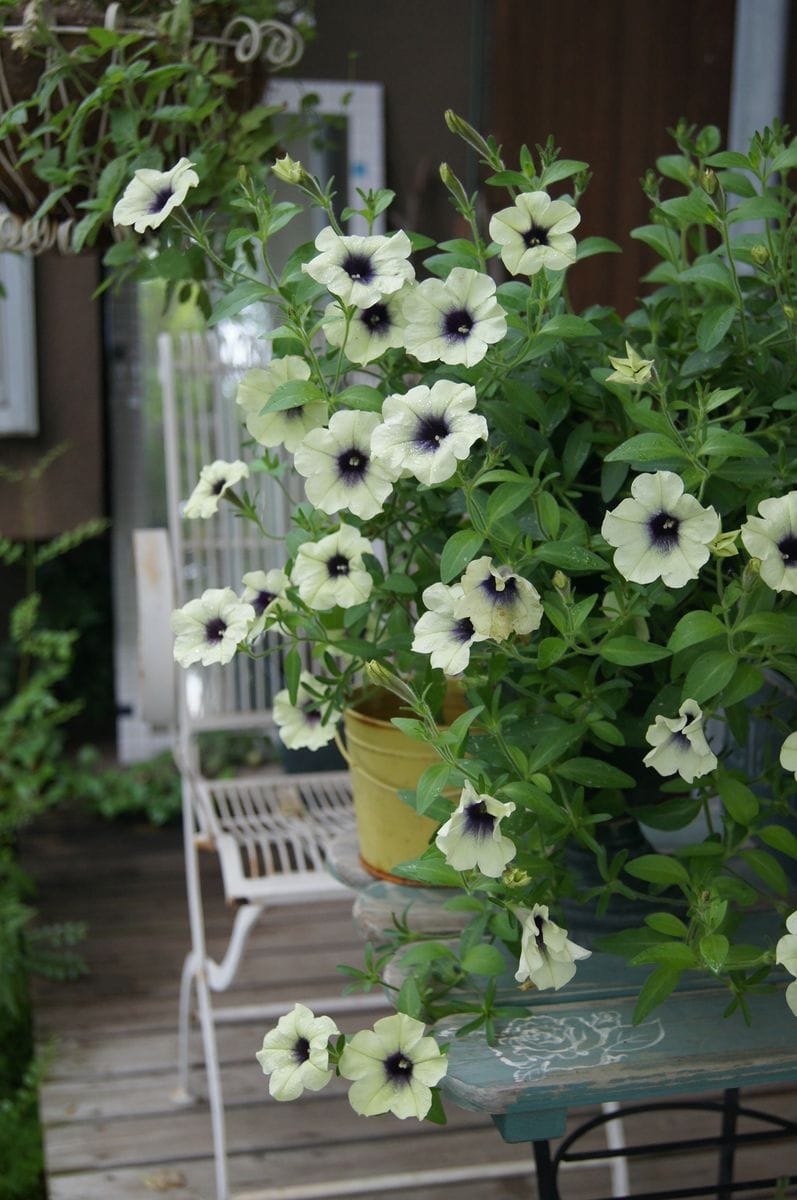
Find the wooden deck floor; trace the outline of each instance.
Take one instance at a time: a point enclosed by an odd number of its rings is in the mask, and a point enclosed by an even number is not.
[[[45,920],[86,920],[90,928],[84,951],[91,973],[72,984],[36,983],[36,1020],[38,1045],[52,1047],[52,1066],[41,1098],[50,1200],[150,1200],[159,1193],[173,1200],[214,1200],[209,1114],[204,1102],[187,1109],[174,1106],[177,990],[188,937],[179,831],[106,824],[66,814],[27,834],[22,848],[24,863],[40,884],[39,908]],[[231,1179],[235,1189],[284,1188],[285,1200],[294,1186],[324,1179],[344,1180],[338,1195],[376,1200],[387,1193],[401,1200],[532,1200],[536,1195],[527,1148],[505,1146],[488,1120],[456,1110],[445,1130],[387,1117],[362,1120],[350,1111],[343,1081],[289,1105],[271,1101],[254,1056],[265,1030],[243,1024],[221,1028],[220,1043],[228,1116]],[[279,911],[256,931],[233,998],[243,1004],[284,998],[286,1009],[302,997],[339,991],[336,963],[359,961],[361,944],[345,901],[316,910],[307,905]],[[715,1182],[715,1155],[702,1153],[631,1164],[631,1188],[655,1190],[668,1198],[685,1186]],[[424,1182],[390,1191],[367,1183],[371,1178],[409,1170],[423,1171],[500,1162],[515,1174],[502,1179],[437,1186]],[[715,1133],[718,1118],[668,1113],[648,1118],[628,1136],[637,1141]],[[612,1195],[607,1166],[586,1164],[560,1174],[562,1200],[582,1200]],[[797,1169],[797,1145],[741,1153],[738,1178],[755,1179]],[[223,949],[230,921],[216,879],[215,860],[207,856],[208,918],[211,948]],[[774,1111],[797,1118],[797,1089],[788,1092],[744,1094]],[[371,1020],[362,1014],[338,1022],[349,1033]],[[771,1187],[744,1194],[772,1198]],[[590,1145],[601,1149],[605,1143],[596,1135]],[[781,1194],[797,1196],[796,1187]]]

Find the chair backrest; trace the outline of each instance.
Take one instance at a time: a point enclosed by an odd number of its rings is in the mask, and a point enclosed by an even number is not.
[[[240,593],[245,572],[283,566],[282,543],[264,538],[252,522],[239,517],[231,504],[222,503],[213,518],[185,520],[181,511],[198,480],[201,467],[217,459],[231,461],[248,458],[244,443],[247,436],[235,400],[236,385],[246,370],[268,361],[268,343],[253,337],[233,336],[227,339],[211,333],[160,336],[158,348],[159,374],[163,398],[167,504],[177,606],[211,588],[228,586]],[[278,647],[274,654],[254,662],[239,654],[228,666],[194,667],[182,673],[184,701],[180,718],[191,730],[271,726],[270,710],[275,693],[283,687],[282,659],[277,638],[268,634],[269,643]],[[270,529],[280,536],[289,526],[290,503],[278,481],[264,473],[257,477],[257,494]]]

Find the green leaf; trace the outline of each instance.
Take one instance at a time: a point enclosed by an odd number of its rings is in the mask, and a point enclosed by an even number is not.
[[[610,638],[601,643],[598,648],[601,657],[607,661],[617,665],[630,666],[654,662],[669,657],[672,653],[670,649],[629,635]]]
[[[718,783],[718,789],[724,807],[732,819],[742,825],[746,826],[751,824],[757,816],[759,811],[759,802],[751,789],[741,782],[723,771],[719,774]]]
[[[239,284],[217,302],[212,308],[208,323],[211,327],[223,320],[236,315],[257,301],[266,301],[272,290],[256,280],[248,280]]]
[[[735,303],[710,306],[705,310],[697,327],[696,338],[698,348],[705,353],[713,349],[723,340],[731,325],[737,310]]]
[[[555,825],[561,825],[567,823],[568,819],[567,813],[549,796],[534,784],[527,781],[513,781],[503,787],[500,791],[501,796],[513,801],[519,806],[528,809],[541,819],[546,820]]]
[[[759,839],[772,848],[786,854],[793,859],[797,859],[797,837],[785,827],[776,825],[768,825],[756,831]]]
[[[268,399],[260,411],[260,415],[287,410],[320,400],[323,396],[316,384],[309,380],[290,380],[278,386]]]
[[[545,188],[549,187],[554,183],[573,176],[587,169],[589,164],[581,160],[558,159],[546,166],[540,180],[540,187]]]
[[[676,859],[662,855],[651,854],[641,856],[626,863],[624,868],[627,873],[638,879],[659,885],[689,885],[689,875],[683,864]]]
[[[708,651],[697,658],[689,670],[683,688],[683,697],[692,699],[699,704],[715,696],[729,683],[735,672],[737,664],[735,656],[726,651]]]
[[[751,166],[749,159],[742,153],[734,151],[724,151],[709,156],[705,161],[707,165],[713,167],[745,170],[749,170]]]
[[[771,172],[780,172],[797,167],[797,138],[792,143],[773,158],[770,167]]]
[[[535,557],[560,569],[571,571],[588,571],[603,570],[607,567],[605,561],[596,554],[584,547],[568,542],[561,541],[540,544],[534,552]]]
[[[675,231],[668,227],[658,224],[653,224],[633,229],[630,235],[633,239],[642,241],[656,251],[662,259],[675,263],[679,260],[680,253],[680,241]]]
[[[700,953],[704,963],[713,973],[718,974],[724,967],[730,946],[727,937],[719,933],[711,933],[701,938],[699,944]]]
[[[694,951],[682,942],[667,941],[658,943],[645,949],[634,957],[631,961],[633,965],[641,965],[649,963],[658,963],[680,969],[680,970],[693,968],[698,965]]]
[[[636,780],[625,772],[602,760],[586,757],[578,757],[563,762],[555,768],[556,774],[571,781],[593,788],[636,788]]]
[[[284,673],[289,695],[289,700],[291,705],[296,705],[302,667],[302,661],[297,647],[292,647],[285,656],[284,665]]]
[[[425,769],[421,775],[416,786],[416,811],[423,814],[429,809],[447,785],[451,769],[446,762],[434,763]]]
[[[582,731],[580,727],[574,726],[566,726],[563,728],[546,736],[543,742],[528,753],[527,769],[529,774],[533,774],[557,759],[575,741],[581,737]]]
[[[622,253],[621,247],[614,242],[607,238],[593,236],[585,238],[578,243],[577,248],[577,261],[581,261],[589,257],[602,253]]]
[[[648,915],[645,919],[646,924],[657,932],[684,940],[688,935],[687,926],[675,915],[668,912],[656,912]]]
[[[730,271],[718,260],[712,259],[707,261],[700,262],[681,272],[678,277],[679,281],[683,281],[695,283],[720,290],[735,298],[735,289],[734,278]]]
[[[659,1005],[670,995],[677,985],[680,979],[681,971],[673,967],[667,966],[660,966],[650,975],[641,988],[634,1012],[633,1021],[635,1025],[640,1023]]]
[[[682,460],[687,457],[685,453],[673,439],[663,434],[646,432],[632,437],[604,456],[604,462],[657,462],[678,459]]]
[[[443,583],[448,583],[460,576],[471,561],[475,558],[483,543],[484,539],[482,535],[471,529],[465,529],[457,532],[450,537],[443,548],[440,564],[441,579]]]
[[[565,314],[555,316],[545,323],[539,331],[538,336],[552,336],[565,339],[599,336],[600,332],[597,327],[588,321],[576,316]]]
[[[411,1017],[418,1019],[422,1017],[423,1009],[419,988],[414,976],[410,975],[404,980],[400,989],[396,1004],[398,1011],[405,1013]]]
[[[339,393],[336,399],[345,404],[347,408],[381,413],[384,397],[377,389],[366,385],[353,385]]]
[[[495,946],[485,943],[481,943],[468,950],[461,960],[462,969],[471,974],[486,976],[500,976],[507,969],[507,962],[504,956]]]
[[[528,502],[532,491],[537,486],[534,480],[530,479],[527,481],[502,483],[491,493],[487,502],[487,517],[488,527],[496,524],[506,515],[512,512],[524,503]]]
[[[674,219],[683,230],[693,224],[702,224],[711,223],[716,214],[715,209],[702,189],[695,189],[685,196],[680,196],[661,202],[659,208],[670,217]]]
[[[391,572],[385,579],[382,586],[387,590],[395,593],[407,595],[414,595],[418,589],[415,580],[410,576],[397,572]]]
[[[567,651],[568,647],[566,642],[563,639],[555,637],[549,637],[544,639],[539,643],[537,665],[540,670],[544,670],[560,659]]]
[[[764,882],[768,886],[781,895],[785,895],[788,890],[788,880],[779,862],[766,851],[755,849],[741,851],[740,856]]]
[[[726,635],[727,631],[723,623],[716,617],[706,612],[700,611],[693,611],[685,614],[678,622],[668,642],[668,648],[673,654],[685,649],[690,648],[714,637]]]
[[[741,221],[769,220],[770,219],[784,221],[788,220],[788,212],[785,206],[770,196],[759,196],[751,199],[746,199],[730,210],[727,220],[729,224]]]
[[[714,426],[708,430],[704,441],[698,452],[702,456],[721,455],[731,458],[768,458],[767,451],[748,435],[740,433],[736,433]]]
[[[409,879],[434,887],[458,887],[462,884],[459,873],[455,871],[444,862],[428,859],[418,859],[394,865],[392,873],[401,877]]]

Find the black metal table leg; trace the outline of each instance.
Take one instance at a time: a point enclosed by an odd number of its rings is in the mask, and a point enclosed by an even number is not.
[[[727,1200],[732,1195],[731,1186],[734,1181],[734,1173],[735,1137],[739,1103],[739,1088],[725,1089],[724,1097],[718,1177],[718,1200]]]
[[[552,1165],[549,1142],[545,1140],[533,1141],[537,1180],[538,1200],[560,1200],[556,1184],[555,1172]]]

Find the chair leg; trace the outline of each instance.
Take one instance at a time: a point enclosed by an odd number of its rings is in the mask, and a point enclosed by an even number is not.
[[[189,1044],[192,989],[195,982],[197,972],[196,955],[191,951],[186,957],[183,966],[180,985],[178,1027],[178,1084],[171,1096],[175,1103],[187,1104],[197,1099],[190,1085],[189,1065]]]
[[[195,976],[200,1026],[204,1052],[208,1089],[208,1099],[211,1118],[216,1184],[216,1200],[229,1200],[229,1189],[226,1148],[226,1131],[217,1042],[210,991],[204,969],[200,968]]]

